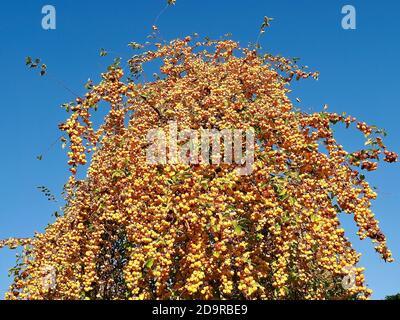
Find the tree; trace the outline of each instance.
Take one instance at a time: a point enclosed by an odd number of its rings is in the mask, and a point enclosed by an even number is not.
[[[383,145],[382,130],[358,121],[353,117],[324,111],[309,114],[295,108],[287,96],[290,81],[319,76],[299,67],[296,60],[264,54],[253,48],[242,48],[232,40],[196,42],[188,37],[168,43],[157,43],[155,50],[144,51],[129,60],[130,73],[127,79],[118,61],[103,75],[100,84],[90,86],[86,95],[67,107],[72,114],[60,127],[69,137],[71,176],[66,186],[66,205],[63,214],[41,234],[28,241],[23,261],[15,270],[15,280],[6,298],[13,299],[330,299],[367,298],[372,291],[365,286],[363,269],[357,266],[360,255],[352,248],[338,219],[340,213],[352,214],[357,224],[359,238],[372,238],[376,250],[385,261],[392,261],[392,255],[370,207],[377,195],[367,182],[361,170],[375,171],[381,153],[387,162],[397,162],[397,156]],[[178,129],[253,129],[255,133],[254,164],[250,175],[236,175],[237,164],[187,164],[181,163],[151,164],[146,159],[147,133],[155,127],[170,133],[171,123],[177,123]],[[332,128],[340,123],[348,127],[354,125],[366,138],[366,148],[349,154],[335,139]],[[138,80],[146,63],[156,63],[161,60],[160,75],[154,80]],[[93,128],[91,117],[94,111],[107,105],[110,110],[100,128]],[[77,179],[77,167],[87,162],[92,153],[86,179]],[[341,280],[353,272],[354,284],[345,290]],[[51,271],[56,280],[53,285],[43,285]],[[2,244],[20,245],[14,238]]]
[[[400,293],[399,293],[395,295],[390,295],[385,297],[385,300],[400,300]]]

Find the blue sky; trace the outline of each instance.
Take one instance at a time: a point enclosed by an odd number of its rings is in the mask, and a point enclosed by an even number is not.
[[[66,155],[60,144],[51,145],[60,135],[57,126],[67,116],[59,106],[74,99],[68,91],[48,77],[40,78],[37,73],[28,71],[24,64],[25,56],[41,57],[48,66],[51,75],[79,94],[84,92],[84,85],[88,78],[97,80],[112,56],[129,57],[130,49],[126,46],[130,41],[144,42],[157,15],[165,6],[167,0],[115,0],[111,2],[90,0],[55,1],[15,0],[0,3],[0,108],[0,170],[1,174],[0,195],[0,238],[30,236],[36,231],[43,231],[45,226],[53,221],[52,214],[60,204],[50,202],[37,190],[36,186],[45,185],[58,197],[67,178]],[[386,141],[391,148],[398,151],[400,104],[399,100],[400,46],[400,2],[396,0],[367,1],[351,0],[345,1],[281,0],[214,1],[178,0],[176,6],[170,8],[159,18],[158,25],[165,40],[196,33],[216,38],[231,32],[234,39],[245,45],[256,40],[259,28],[264,16],[275,17],[272,26],[261,39],[262,47],[272,53],[301,58],[301,62],[322,73],[319,81],[306,81],[293,86],[293,96],[301,97],[303,110],[319,111],[326,102],[332,112],[344,111],[367,122],[387,129],[389,135]],[[380,195],[373,207],[396,259],[396,263],[386,264],[381,261],[368,240],[360,241],[356,239],[354,222],[350,216],[342,217],[345,228],[356,249],[363,253],[361,265],[366,267],[367,282],[374,291],[374,298],[381,299],[386,295],[400,292],[400,217],[398,212],[400,193],[398,185],[399,167],[395,165],[382,165],[380,170],[366,176],[378,188]],[[0,295],[3,296],[10,282],[6,275],[15,262],[15,251],[0,250]],[[356,7],[357,13],[357,30],[343,30],[341,26],[341,8],[348,3]],[[45,31],[41,27],[41,8],[47,4],[54,5],[57,11],[57,29]],[[351,149],[361,142],[361,137],[350,131],[338,131],[339,141]],[[107,59],[99,57],[100,48],[106,48],[111,54]],[[36,160],[37,154],[43,154],[43,161]]]

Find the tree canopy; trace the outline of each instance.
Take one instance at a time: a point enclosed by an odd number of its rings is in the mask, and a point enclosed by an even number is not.
[[[375,249],[386,262],[394,260],[370,207],[377,194],[366,180],[362,170],[375,171],[381,154],[386,162],[397,162],[397,155],[389,151],[383,143],[384,131],[347,115],[327,112],[306,113],[295,107],[288,97],[291,81],[318,77],[318,73],[299,67],[296,60],[262,53],[256,48],[242,48],[232,40],[200,41],[187,37],[167,43],[156,43],[154,50],[135,46],[140,52],[128,61],[129,72],[125,72],[119,60],[104,73],[100,83],[90,85],[85,96],[68,105],[69,117],[59,128],[68,135],[68,153],[71,176],[65,187],[66,203],[63,214],[43,232],[25,240],[11,239],[1,244],[12,246],[25,245],[23,260],[14,271],[15,279],[7,295],[7,299],[329,299],[368,298],[372,291],[365,286],[364,269],[357,265],[360,255],[352,247],[339,220],[340,213],[353,215],[360,239],[370,238],[375,244]],[[179,129],[255,129],[254,163],[251,174],[239,176],[234,172],[236,164],[186,164],[178,163],[152,164],[146,161],[147,132],[155,127],[170,130],[171,122],[177,123]],[[340,125],[354,128],[365,135],[366,145],[355,152],[347,152],[335,138],[333,127]],[[102,107],[108,112],[101,127],[95,128],[92,122],[93,112]],[[159,66],[159,74],[153,79],[143,78],[145,65],[152,63]],[[355,276],[351,288],[343,288],[342,279],[349,275],[350,267]],[[78,168],[89,162],[86,178],[78,179]],[[43,281],[51,271],[56,280],[53,285],[44,285]]]

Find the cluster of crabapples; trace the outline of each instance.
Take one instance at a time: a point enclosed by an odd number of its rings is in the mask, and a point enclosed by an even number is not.
[[[286,299],[367,298],[371,292],[365,285],[362,268],[355,268],[356,278],[354,286],[347,290],[340,285],[346,268],[356,266],[360,256],[352,247],[340,225],[339,213],[353,214],[360,238],[371,238],[383,260],[393,260],[386,241],[370,208],[376,194],[358,170],[376,170],[378,155],[383,152],[387,162],[397,162],[397,155],[387,150],[376,129],[347,116],[326,112],[307,114],[295,109],[288,97],[288,83],[293,79],[317,77],[318,73],[308,73],[290,59],[261,54],[230,40],[195,42],[189,37],[168,43],[156,44],[155,49],[140,53],[129,61],[132,73],[140,72],[142,64],[161,59],[160,77],[153,81],[133,81],[135,74],[126,81],[122,68],[117,66],[102,75],[102,81],[91,88],[83,99],[78,99],[68,120],[59,127],[69,135],[69,162],[72,174],[67,185],[67,203],[63,215],[31,241],[27,259],[6,296],[10,299]],[[241,129],[254,128],[256,136],[255,157],[252,174],[240,176],[234,173],[236,165],[168,164],[151,164],[146,161],[146,133],[153,128],[164,128],[167,133],[170,121],[175,121],[181,129]],[[370,139],[369,149],[348,153],[334,138],[332,128],[336,123],[353,124]],[[57,280],[54,288],[44,288],[42,284],[42,269],[50,266],[55,267]],[[109,111],[100,127],[94,128],[91,119],[94,107],[109,105]],[[91,158],[86,178],[80,181],[76,176],[77,167],[86,163],[89,151]]]

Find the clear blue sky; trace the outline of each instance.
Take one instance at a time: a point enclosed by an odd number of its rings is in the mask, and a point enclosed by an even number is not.
[[[155,17],[165,6],[167,0],[61,1],[14,0],[1,2],[0,7],[0,104],[1,108],[0,143],[1,156],[0,161],[1,182],[0,187],[0,238],[15,236],[28,238],[36,231],[42,231],[53,219],[51,215],[59,205],[50,203],[35,187],[46,184],[58,197],[67,178],[66,155],[59,144],[49,148],[60,135],[57,126],[67,116],[58,106],[75,98],[70,93],[48,78],[42,78],[26,69],[24,62],[26,56],[40,57],[49,67],[49,72],[79,94],[84,92],[83,86],[88,78],[97,79],[109,61],[99,57],[99,48],[105,48],[116,55],[129,56],[130,50],[126,45],[131,41],[144,42]],[[158,24],[164,38],[170,39],[196,32],[203,36],[215,38],[229,32],[243,45],[255,41],[264,15],[276,18],[261,41],[264,48],[273,53],[302,58],[301,62],[322,73],[319,82],[309,81],[294,86],[294,96],[301,98],[303,109],[319,111],[326,102],[332,111],[339,112],[345,111],[367,122],[386,128],[389,134],[387,144],[399,152],[400,75],[400,2],[396,0],[366,1],[264,0],[231,1],[193,0],[177,0],[177,5],[167,10],[160,18]],[[380,299],[386,295],[400,292],[400,218],[398,211],[400,194],[399,185],[399,166],[395,165],[383,165],[380,171],[366,176],[379,188],[380,196],[374,204],[374,209],[396,259],[394,264],[384,264],[374,251],[370,241],[356,240],[354,223],[349,215],[343,218],[347,233],[354,242],[356,249],[363,253],[361,265],[366,267],[367,284],[374,290],[374,298]],[[0,255],[0,296],[4,294],[10,282],[6,271],[14,265],[15,251],[1,250]],[[57,11],[57,30],[47,32],[41,28],[41,9],[44,4],[53,4]],[[346,4],[353,4],[357,10],[357,30],[343,30],[341,26],[341,7]],[[362,140],[352,132],[339,132],[340,141],[351,149]],[[42,161],[36,160],[36,156],[45,153]]]

